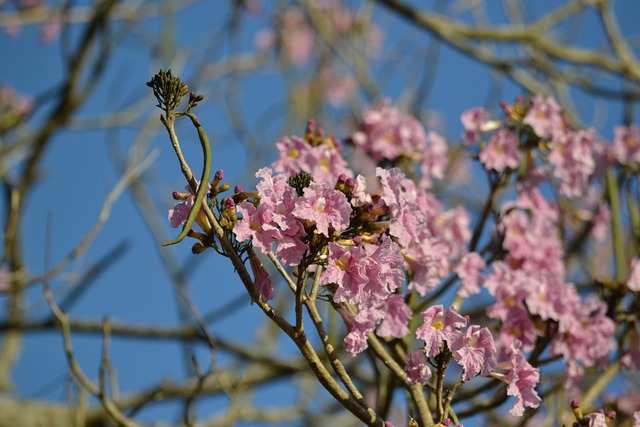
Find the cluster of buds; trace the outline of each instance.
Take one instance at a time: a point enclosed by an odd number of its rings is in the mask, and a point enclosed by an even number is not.
[[[184,96],[189,92],[189,88],[186,82],[182,82],[179,77],[173,75],[171,69],[167,70],[168,71],[161,70],[155,75],[152,78],[146,85],[151,88],[158,102],[157,106],[163,110],[168,114],[176,109],[180,104]]]
[[[209,184],[209,188],[204,203],[211,208],[217,218],[218,222],[231,240],[233,236],[231,231],[238,221],[235,206],[238,201],[246,200],[251,194],[244,193],[238,185],[233,196],[220,198],[221,194],[229,190],[231,186],[229,182],[221,182],[224,178],[224,170],[218,170]],[[192,253],[197,254],[211,247],[215,249],[220,253],[225,254],[217,245],[212,233],[212,227],[202,208],[195,220],[202,231],[198,232],[193,229],[189,231],[188,236],[198,240],[192,247]],[[173,192],[173,199],[179,201],[170,211],[168,216],[172,227],[176,228],[185,222],[189,213],[193,206],[195,197],[190,186],[186,186],[188,193]],[[246,252],[244,246],[232,240],[239,253]]]

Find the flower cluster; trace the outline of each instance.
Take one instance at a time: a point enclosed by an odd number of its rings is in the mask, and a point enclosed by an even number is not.
[[[460,206],[452,206],[432,188],[432,178],[442,179],[449,164],[447,140],[432,131],[427,133],[417,120],[385,102],[365,111],[356,131],[348,138],[356,155],[367,154],[376,171],[362,171],[370,180],[348,167],[339,139],[326,135],[310,120],[303,137],[288,136],[277,141],[279,159],[255,173],[259,181],[254,192],[236,191],[228,210],[238,212],[231,223],[236,240],[249,242],[263,254],[273,254],[285,267],[293,267],[300,287],[310,285],[305,278],[313,278],[314,290],[339,313],[346,327],[342,348],[353,357],[368,349],[374,337],[387,344],[402,343],[395,357],[404,363],[407,384],[439,390],[446,372],[455,372],[453,391],[477,377],[490,377],[504,384],[504,393],[514,398],[508,413],[521,417],[527,408],[539,408],[541,400],[536,390],[546,361],[561,361],[566,395],[578,394],[584,372],[605,367],[615,354],[623,368],[640,369],[640,342],[637,325],[631,321],[620,331],[612,313],[632,319],[640,287],[640,260],[628,257],[629,274],[613,284],[575,284],[577,276],[568,263],[573,250],[567,236],[580,241],[606,241],[613,210],[598,187],[602,169],[614,164],[636,171],[640,149],[640,131],[634,126],[616,128],[614,143],[605,147],[591,130],[572,130],[555,100],[537,96],[504,106],[505,117],[497,121],[483,108],[474,108],[462,114],[462,141],[469,157],[482,164],[493,193],[483,210],[473,213]],[[248,253],[259,294],[265,302],[274,297],[273,283],[254,253]],[[576,418],[584,425],[606,425],[612,419],[609,413],[596,412]],[[189,198],[185,195],[184,204],[173,209],[170,219],[176,224],[190,211]],[[439,423],[446,426],[446,413],[440,413]],[[463,310],[468,301],[480,308]],[[452,297],[447,306],[437,302]],[[421,344],[412,352],[414,338]],[[510,197],[494,197],[502,191]],[[601,295],[590,291],[597,285]]]

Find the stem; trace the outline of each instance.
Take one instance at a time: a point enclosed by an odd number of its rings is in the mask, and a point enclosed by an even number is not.
[[[617,179],[615,172],[612,170],[607,171],[607,184],[608,196],[611,209],[612,223],[613,247],[616,268],[615,277],[617,282],[622,282],[626,276],[627,272],[627,267],[624,255],[624,237],[622,228],[621,215],[622,215],[618,190]]]

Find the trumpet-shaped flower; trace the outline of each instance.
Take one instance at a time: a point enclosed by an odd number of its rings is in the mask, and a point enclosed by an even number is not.
[[[489,114],[483,107],[476,107],[466,111],[461,115],[460,119],[465,129],[463,133],[463,140],[466,145],[473,145],[479,141],[481,132],[484,127],[489,121]]]
[[[352,209],[344,194],[341,192],[323,185],[312,183],[309,187],[305,188],[303,196],[298,199],[295,207],[292,212],[292,215],[303,221],[315,223],[317,231],[329,238],[332,233],[330,230],[340,232],[345,230],[349,225],[349,219]]]
[[[344,175],[348,177],[352,177],[353,173],[348,167],[337,146],[332,147],[324,143],[316,146],[313,146],[303,139],[297,136],[292,136],[283,138],[276,143],[279,153],[279,159],[271,165],[274,171],[281,172],[287,177],[293,176],[303,171],[312,175],[316,183],[334,186],[339,176]]]
[[[536,134],[542,138],[548,138],[556,132],[563,130],[563,121],[560,107],[553,98],[545,98],[540,95],[536,95],[531,102],[531,106],[527,112],[523,120],[524,124],[531,126]]]
[[[361,246],[342,246],[334,242],[329,242],[328,247],[327,266],[320,276],[320,283],[324,285],[331,283],[337,284],[337,288],[332,299],[336,302],[346,302],[350,304],[357,304],[364,301],[365,287],[369,280],[365,272],[364,265],[367,258],[367,254]]]
[[[507,390],[507,395],[515,397],[516,400],[509,410],[510,414],[516,416],[523,416],[525,407],[535,408],[539,406],[540,398],[535,390],[535,388],[539,381],[539,369],[532,367],[526,359],[521,350],[521,343],[515,340],[505,352],[503,359],[498,366],[509,371],[506,376]]]
[[[376,107],[365,111],[359,129],[352,135],[351,139],[355,145],[367,153],[376,161],[389,160],[394,160],[402,156],[415,160],[419,158],[426,145],[426,135],[423,127],[415,118],[402,112],[385,101]]]
[[[467,319],[463,317],[452,307],[448,307],[445,311],[442,305],[436,305],[429,308],[422,313],[424,323],[416,331],[416,337],[421,340],[425,341],[425,353],[429,358],[438,355],[441,350],[442,344],[446,342],[451,349],[452,343],[462,334],[459,330],[467,325]]]
[[[407,375],[407,379],[406,380],[407,384],[417,384],[424,385],[431,378],[432,374],[424,354],[423,350],[417,350],[410,353],[407,357],[404,369]]]
[[[444,137],[435,132],[431,131],[427,133],[427,144],[420,161],[421,176],[420,185],[423,188],[431,188],[433,178],[439,179],[443,179],[448,162],[447,151],[448,153],[448,145]]]
[[[466,297],[480,292],[482,277],[481,271],[486,268],[486,264],[482,257],[476,252],[469,252],[462,257],[459,262],[454,271],[461,280],[461,284],[457,294],[462,297]]]
[[[384,315],[380,324],[377,329],[377,335],[384,337],[402,338],[407,335],[409,331],[408,326],[409,321],[413,313],[410,308],[406,305],[402,296],[397,294],[394,294],[387,299],[381,306],[380,308]]]
[[[479,374],[485,377],[495,370],[496,366],[496,349],[492,334],[486,327],[482,328],[478,325],[471,325],[464,333],[459,335],[451,345],[455,360],[462,366],[464,371],[462,378],[465,382]]]
[[[486,146],[480,151],[479,156],[480,160],[486,169],[501,172],[508,168],[513,169],[517,168],[521,158],[521,153],[518,148],[518,142],[516,137],[510,129],[502,128],[494,133]]]

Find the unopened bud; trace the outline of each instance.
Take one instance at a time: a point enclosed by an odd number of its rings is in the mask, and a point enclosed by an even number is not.
[[[230,197],[225,199],[225,207],[229,210],[233,210],[235,207],[235,203],[233,199],[233,198]]]
[[[306,126],[305,133],[306,135],[313,134],[313,133],[315,130],[315,122],[313,118],[309,119]]]
[[[231,185],[230,182],[226,182],[224,183],[218,187],[219,189],[219,193],[224,192],[229,190]]]
[[[580,409],[580,405],[578,400],[572,400],[571,403],[571,407],[573,411],[574,415],[574,416],[578,422],[582,422],[583,417],[582,413]]]
[[[191,248],[193,254],[199,254],[205,251],[208,247],[201,242],[199,241],[192,246],[192,250]]]
[[[220,182],[224,177],[224,173],[223,170],[218,170],[215,174],[213,179],[211,183],[211,187],[213,188],[217,187]]]

